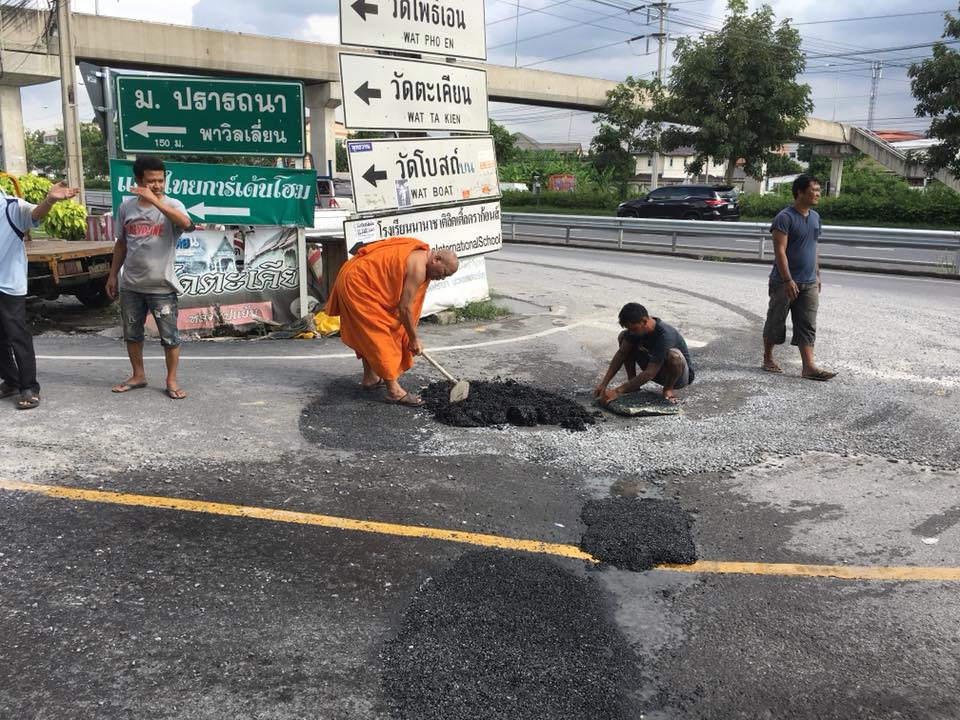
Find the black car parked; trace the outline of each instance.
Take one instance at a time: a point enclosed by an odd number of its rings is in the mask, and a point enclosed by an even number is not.
[[[657,188],[642,198],[626,201],[618,206],[617,213],[619,217],[653,218],[695,220],[725,220],[736,221],[740,219],[740,207],[736,189],[731,186],[691,185],[676,185]]]

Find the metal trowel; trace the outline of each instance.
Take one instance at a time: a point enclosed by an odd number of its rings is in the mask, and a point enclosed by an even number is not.
[[[421,354],[425,359],[445,376],[449,380],[454,383],[450,393],[449,401],[452,403],[459,402],[466,399],[469,394],[470,387],[468,382],[464,380],[458,380],[445,369],[437,362],[424,350]]]

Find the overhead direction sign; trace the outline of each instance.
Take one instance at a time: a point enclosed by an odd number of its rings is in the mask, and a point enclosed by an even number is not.
[[[500,197],[494,143],[490,136],[477,137],[452,137],[387,140],[348,140],[346,144],[355,203],[357,212],[386,212]]]
[[[428,2],[403,0],[340,0],[340,27],[342,44],[365,47],[372,47],[479,60],[486,60],[485,13],[483,0],[453,0]]]
[[[463,257],[496,251],[502,248],[501,208],[498,201],[447,207],[369,219],[349,220],[343,224],[347,247],[352,253],[355,246],[398,236],[411,236],[423,241],[435,249],[449,249]]]
[[[340,53],[340,68],[345,126],[351,129],[488,132],[486,71],[447,64],[400,59],[394,57]]]
[[[166,194],[184,203],[192,219],[198,222],[209,223],[251,225],[283,225],[305,227],[313,227],[316,196],[316,171],[310,170],[167,162]],[[114,211],[127,197],[133,197],[130,188],[135,184],[132,160],[110,160],[111,189]]]
[[[241,80],[170,76],[128,75],[116,77],[116,90],[120,142],[123,152],[133,153],[245,155],[302,156],[305,152],[304,123],[304,92],[302,83],[255,80]]]

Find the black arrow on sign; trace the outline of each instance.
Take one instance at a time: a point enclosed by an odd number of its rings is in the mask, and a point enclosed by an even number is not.
[[[354,92],[359,97],[369,106],[371,98],[381,98],[381,91],[378,89],[369,87],[368,81],[366,81]]]
[[[361,176],[376,188],[378,180],[386,180],[389,174],[385,171],[376,171],[374,164]]]
[[[378,15],[378,5],[364,2],[364,0],[356,0],[351,6],[365,22],[367,14],[374,15]]]

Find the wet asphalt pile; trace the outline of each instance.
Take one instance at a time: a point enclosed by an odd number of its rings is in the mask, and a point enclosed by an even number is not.
[[[641,717],[638,702],[628,692],[640,686],[639,662],[615,624],[594,580],[574,575],[548,560],[533,556],[486,551],[465,554],[440,576],[422,585],[404,616],[400,633],[385,646],[383,688],[391,716],[397,720],[567,720],[586,719],[623,720]]]
[[[477,427],[511,425],[530,427],[538,425],[558,425],[566,429],[584,431],[587,424],[594,424],[600,413],[587,410],[577,402],[557,394],[511,380],[492,380],[470,382],[470,392],[468,398],[457,403],[449,403],[449,394],[453,384],[448,381],[433,383],[420,393],[428,408],[440,422],[457,427]]]
[[[589,501],[581,510],[581,518],[588,529],[582,536],[580,547],[598,560],[624,570],[645,571],[659,564],[693,564],[697,559],[696,550],[691,531],[693,519],[678,503],[650,498],[633,498],[618,497]]]

